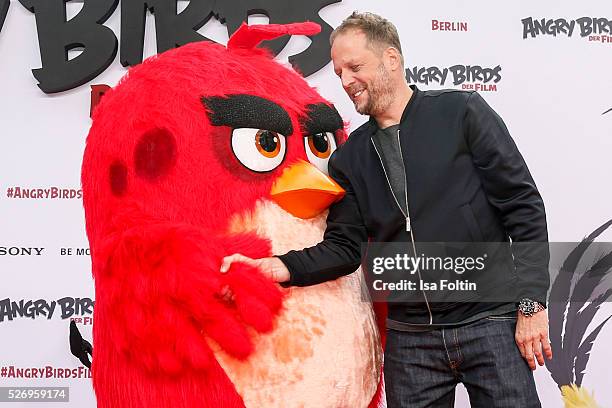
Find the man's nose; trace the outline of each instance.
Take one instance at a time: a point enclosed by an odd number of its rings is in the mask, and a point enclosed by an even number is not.
[[[352,84],[354,83],[354,79],[352,75],[349,73],[344,73],[344,71],[341,75],[342,86],[346,89],[345,90],[349,89]]]

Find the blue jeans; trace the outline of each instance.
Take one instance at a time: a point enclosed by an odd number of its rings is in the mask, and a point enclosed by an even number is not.
[[[384,364],[385,383],[388,408],[450,407],[454,406],[456,384],[463,383],[468,391],[471,406],[491,408],[497,407],[520,408],[541,407],[535,386],[533,375],[526,362],[521,356],[514,339],[516,323],[516,316],[489,316],[472,323],[457,327],[423,332],[408,332],[388,330]]]

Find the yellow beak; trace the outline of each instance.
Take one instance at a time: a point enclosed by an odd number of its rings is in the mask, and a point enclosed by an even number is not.
[[[271,190],[271,196],[278,205],[286,211],[297,217],[305,219],[314,217],[322,212],[326,209],[333,203],[341,199],[345,194],[345,190],[332,179],[323,173],[310,163],[304,161],[300,161],[285,169],[281,176],[276,180]]]

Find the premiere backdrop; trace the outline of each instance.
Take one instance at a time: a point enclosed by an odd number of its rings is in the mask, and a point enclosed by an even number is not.
[[[157,14],[148,11],[143,21],[144,43],[138,30],[144,1],[92,0],[77,1],[51,0],[0,0],[0,386],[70,386],[70,402],[63,406],[79,407],[96,406],[88,371],[69,353],[68,322],[74,318],[86,339],[91,339],[94,294],[80,192],[80,166],[90,119],[91,104],[102,85],[114,86],[127,70],[126,65],[139,63],[139,42],[145,58],[177,44],[205,37],[224,44],[239,22],[260,23],[283,22],[310,19],[335,28],[352,10],[372,11],[387,17],[399,28],[409,81],[424,89],[477,89],[504,119],[525,158],[543,196],[547,211],[551,241],[580,241],[602,225],[597,241],[612,241],[612,229],[605,223],[612,218],[611,191],[612,156],[612,11],[608,0],[491,2],[482,0],[425,3],[390,0],[265,1],[261,0],[178,1],[176,12],[173,8],[174,0],[146,2]],[[559,371],[570,372],[566,377],[594,393],[600,407],[612,406],[609,372],[612,355],[612,323],[604,325],[612,310],[609,303],[603,303],[588,326],[593,349],[583,348],[582,353],[591,357],[584,368],[560,348],[553,350],[563,366],[539,367],[535,375],[544,408],[561,406]],[[355,113],[329,63],[327,38],[292,37],[286,46],[277,42],[278,60],[292,60],[327,99],[333,101],[353,130],[367,119]],[[458,407],[469,406],[465,390],[458,390]],[[96,30],[88,21],[98,21],[109,29]],[[579,272],[591,266],[578,263]],[[63,49],[70,48],[67,63]],[[556,319],[563,323],[563,310]],[[66,25],[61,15],[65,7]]]

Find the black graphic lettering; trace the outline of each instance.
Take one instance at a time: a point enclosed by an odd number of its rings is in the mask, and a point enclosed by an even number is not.
[[[206,40],[210,40],[197,32],[213,15],[213,8],[215,0],[191,0],[185,10],[177,15],[177,0],[122,0],[121,7],[121,44],[120,61],[123,66],[131,66],[139,64],[143,59],[144,36],[146,13],[148,9],[154,14],[157,48],[158,53],[192,42]]]
[[[301,53],[289,57],[289,62],[306,77],[319,70],[330,61],[330,51],[329,36],[334,29],[319,17],[319,12],[322,8],[332,4],[341,2],[341,0],[315,0],[311,1],[295,0],[218,0],[215,9],[215,15],[221,22],[226,24],[230,36],[235,32],[243,21],[247,20],[248,16],[255,14],[263,14],[267,16],[271,24],[284,24],[293,22],[310,21],[321,24],[321,33],[311,38],[312,42],[308,48]],[[276,55],[283,49],[289,40],[289,37],[283,37],[272,41],[266,41],[261,44]]]
[[[576,20],[580,28],[580,37],[586,37],[592,34],[607,34],[612,33],[612,21],[605,18],[599,18],[583,17]]]
[[[14,256],[29,256],[33,255],[40,256],[45,248],[43,247],[6,247],[2,246],[4,247],[0,247],[0,256],[7,256],[5,255]]]
[[[453,85],[460,85],[466,82],[478,82],[487,83],[491,81],[498,83],[501,79],[501,75],[500,73],[502,68],[499,65],[494,68],[483,68],[480,66],[470,66],[456,65],[449,68],[453,76]]]
[[[562,18],[554,19],[534,19],[530,17],[522,20],[523,26],[523,39],[527,38],[528,35],[533,38],[539,35],[546,35],[546,34],[554,36],[564,34],[570,37],[572,34],[575,27],[575,20],[568,21]]]
[[[585,37],[593,33],[593,30],[592,19],[588,17],[583,17],[576,20],[580,28],[580,33],[581,37]]]
[[[156,31],[157,51],[162,52],[195,41],[210,40],[196,31],[214,16],[227,26],[230,37],[248,17],[255,14],[267,15],[271,24],[284,24],[305,21],[312,21],[321,25],[322,32],[312,38],[312,44],[304,51],[289,58],[289,62],[306,77],[324,67],[330,60],[329,36],[333,28],[320,18],[319,11],[326,6],[342,0],[320,0],[307,2],[299,0],[191,0],[187,8],[177,15],[176,0],[123,0],[121,7],[121,30],[122,34],[120,60],[123,66],[131,66],[142,62],[146,11],[150,11],[154,14]],[[264,41],[261,46],[268,48],[275,56],[288,44],[289,36],[269,41]]]
[[[575,20],[567,20],[562,18],[554,19],[535,19],[529,17],[521,20],[523,24],[523,38],[526,39],[528,35],[534,38],[539,35],[550,35],[555,36],[563,34],[568,37],[572,36],[577,23],[580,29],[580,37],[586,37],[595,34],[605,34],[612,33],[612,21],[605,18],[582,17]]]
[[[157,51],[162,52],[194,41],[211,40],[196,32],[214,16],[227,25],[229,36],[252,14],[263,14],[269,17],[270,23],[279,24],[307,21],[315,22],[321,25],[322,32],[312,37],[310,46],[301,53],[289,57],[289,62],[306,77],[324,67],[330,60],[329,36],[332,29],[318,14],[322,8],[343,0],[317,0],[306,2],[299,0],[191,0],[183,12],[177,13],[177,0],[123,0],[121,7],[121,48],[120,61],[123,66],[138,65],[143,60],[144,34],[147,10],[154,14],[157,46]],[[117,37],[110,29],[102,25],[117,8],[119,0],[83,0],[83,9],[73,18],[66,22],[66,0],[19,0],[23,6],[35,14],[41,57],[42,68],[31,70],[45,94],[59,92],[77,87],[93,79],[105,70],[115,58],[118,47]],[[269,48],[275,56],[288,44],[289,36],[270,41],[263,42],[261,46]],[[0,29],[9,4],[10,0],[0,0]],[[74,49],[83,49],[83,53],[68,61],[68,52]]]
[[[48,302],[42,299],[40,299],[34,302],[34,312],[36,316],[40,315],[45,316],[49,319],[51,319],[56,305],[56,302],[52,302],[48,303]],[[32,318],[34,317],[33,315]]]
[[[609,20],[605,18],[598,18],[596,19],[595,19],[598,32],[598,33],[603,34],[612,34],[612,20]]]
[[[6,319],[11,320],[13,320],[13,316],[11,308],[11,303],[9,298],[4,299],[0,300],[0,322],[2,322]]]
[[[64,319],[68,318],[74,315],[75,313],[75,298],[66,297],[65,298],[59,299],[58,302],[60,306],[61,310],[61,318]]]
[[[61,299],[56,302],[60,305],[61,311],[61,318],[64,319],[69,318],[75,315],[80,315],[89,314],[93,313],[94,301],[88,298],[74,298],[66,297]]]
[[[484,74],[485,70],[484,70],[479,66],[476,66],[472,67],[467,67],[468,77],[468,81],[473,82],[477,81],[482,82],[484,81]]]
[[[406,70],[406,78],[409,83],[419,83],[427,85],[434,82],[444,85],[448,76],[449,71],[452,75],[453,85],[456,86],[466,83],[471,83],[476,82],[484,84],[491,82],[498,83],[501,79],[501,66],[499,65],[493,68],[484,68],[477,65],[471,66],[457,65],[448,68],[430,67],[421,67],[415,66]],[[496,90],[496,87],[481,87],[482,90]],[[474,89],[472,85],[461,88],[464,89]]]
[[[492,81],[497,84],[501,79],[501,75],[500,73],[502,69],[503,68],[499,65],[498,65],[492,69],[485,70],[484,75],[484,83]]]
[[[466,73],[466,67],[462,65],[456,65],[449,68],[453,76],[453,85],[459,85],[465,82],[466,82],[467,78]]]
[[[537,35],[549,33],[553,20],[547,20],[543,18],[539,20],[529,17],[522,20],[523,26],[523,38],[527,38],[527,35],[530,35],[534,39]]]
[[[563,265],[551,285],[548,311],[550,344],[554,351],[555,358],[545,361],[546,366],[559,388],[565,385],[574,384],[580,387],[590,359],[593,345],[602,329],[612,316],[605,316],[601,319],[596,318],[602,304],[610,300],[611,291],[598,291],[599,284],[608,277],[612,264],[612,253],[609,245],[602,245],[594,240],[612,226],[612,220],[609,220],[590,234],[569,251],[566,258],[557,265]],[[588,255],[593,249],[599,254],[597,262]],[[589,265],[585,271],[581,265]]]
[[[532,38],[535,38],[538,33],[535,30],[535,28],[533,24],[533,19],[531,17],[520,20],[523,24],[523,39],[526,39],[529,34]]]
[[[535,28],[537,32],[544,34],[554,34],[554,30],[551,30],[553,22],[553,20],[550,20],[543,19],[539,20],[535,20],[534,23]]]
[[[104,71],[112,62],[116,56],[118,43],[113,31],[102,25],[114,11],[118,4],[118,0],[102,0],[92,1],[84,0],[83,9],[73,18],[66,22],[66,2],[62,0],[19,0],[23,6],[35,14],[41,56],[42,68],[32,70],[33,74],[39,82],[39,87],[46,93],[54,93],[74,88],[91,80]],[[82,54],[68,61],[68,51],[76,48],[83,48]]]
[[[85,255],[89,256],[90,254],[90,249],[88,248],[77,248],[76,251],[76,255],[81,256]]]
[[[0,300],[0,322],[7,320],[13,320],[18,317],[29,318],[34,319],[42,316],[50,319],[53,317],[56,306],[59,305],[61,310],[61,318],[64,319],[77,315],[93,314],[95,301],[89,298],[75,298],[65,297],[56,301],[48,301],[44,299],[30,300],[22,299],[18,301],[12,301],[8,298]]]
[[[18,302],[12,302],[11,304],[13,311],[13,316],[16,317],[18,316],[23,317],[27,317],[34,318],[36,309],[33,302],[30,300],[27,301],[21,300]]]
[[[0,32],[1,32],[10,4],[10,0],[0,0]]]
[[[612,33],[612,20],[608,20],[607,18],[599,18],[583,17],[576,20],[580,28],[580,36],[584,37],[588,36],[592,34],[608,34]]]
[[[5,319],[12,320],[18,317],[24,317],[33,319],[40,316],[48,317],[46,318],[51,320],[56,305],[55,301],[48,302],[44,299],[32,300],[27,300],[11,301],[9,297],[0,301],[0,322],[4,321]]]
[[[429,84],[431,82],[436,82],[442,85],[445,83],[448,73],[448,68],[441,69],[437,67],[428,67],[428,68],[415,66],[411,69],[406,69],[406,75],[408,82],[415,83]]]
[[[420,73],[425,70],[426,69],[422,68],[421,67],[421,72],[420,72],[419,68],[415,66],[411,69],[407,68],[405,71],[406,75],[406,78],[409,83],[422,83],[421,77]]]
[[[433,81],[435,81],[441,84],[444,84],[447,76],[448,74],[448,69],[444,68],[446,69],[440,70],[439,68],[435,67],[432,67],[428,68],[427,73],[428,77]]]
[[[575,20],[567,21],[564,19],[557,19],[556,21],[559,33],[563,33],[567,35],[569,37],[571,37],[575,27]]]

